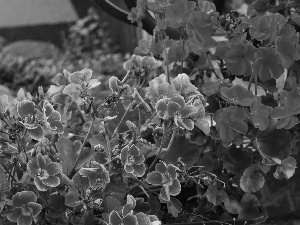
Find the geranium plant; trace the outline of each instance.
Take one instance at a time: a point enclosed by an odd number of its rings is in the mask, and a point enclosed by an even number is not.
[[[21,89],[15,101],[8,101],[8,96],[2,95],[0,101],[1,136],[0,169],[0,207],[3,224],[15,223],[19,225],[46,224],[157,225],[163,223],[179,222],[185,225],[189,222],[239,224],[259,223],[268,217],[260,202],[260,191],[268,181],[266,175],[271,172],[277,180],[290,179],[296,171],[299,137],[300,95],[298,73],[300,54],[298,29],[300,5],[297,1],[286,4],[282,0],[277,4],[266,1],[256,1],[245,16],[239,16],[234,13],[224,16],[218,14],[213,3],[203,0],[194,1],[180,0],[138,0],[128,18],[139,24],[145,15],[145,10],[152,11],[157,23],[152,41],[141,40],[130,59],[123,65],[127,72],[122,79],[114,76],[110,77],[106,88],[94,77],[90,68],[72,72],[65,70],[53,78],[54,86],[46,93],[41,86],[35,96]],[[180,40],[169,39],[166,29],[171,28],[179,33]],[[227,39],[219,43],[213,38],[220,31]]]

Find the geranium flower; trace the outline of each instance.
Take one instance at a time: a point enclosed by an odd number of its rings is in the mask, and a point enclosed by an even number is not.
[[[60,183],[60,178],[57,176],[59,175],[61,171],[61,167],[59,163],[53,162],[51,160],[47,155],[43,156],[40,152],[38,155],[37,153],[36,161],[31,161],[27,164],[27,168],[28,172],[31,177],[34,177],[34,182],[36,186],[39,191],[47,191],[49,188],[58,186]]]
[[[45,100],[43,105],[43,109],[44,121],[45,125],[53,131],[57,132],[58,134],[62,134],[64,130],[64,128],[61,121],[61,115],[58,111],[54,110],[53,106],[46,100]]]
[[[40,124],[41,120],[35,111],[35,104],[31,101],[27,100],[23,100],[23,101],[17,104],[17,110],[18,116],[23,120],[19,122],[22,123],[27,130],[27,132],[33,139],[38,140],[43,138],[44,136],[44,131],[41,125]]]
[[[91,162],[91,167],[89,168],[82,168],[79,170],[79,174],[83,176],[88,178],[90,187],[94,188],[96,185],[102,187],[104,187],[107,182],[108,184],[110,180],[108,171],[106,169],[103,164],[99,164],[98,162],[94,161]]]
[[[158,101],[155,108],[159,117],[165,120],[172,118],[174,119],[175,124],[179,127],[183,129],[192,130],[194,127],[194,122],[198,120],[199,119],[203,119],[204,115],[205,115],[204,108],[202,104],[199,100],[195,103],[196,102],[190,102],[193,104],[186,104],[183,97],[179,95],[178,95],[168,99],[162,99]]]
[[[128,145],[123,148],[121,154],[121,162],[123,163],[125,171],[128,173],[131,173],[136,176],[141,177],[143,176],[146,170],[145,164],[144,163],[145,159],[143,154],[139,148],[137,148],[134,144],[129,147]]]
[[[152,105],[153,106],[155,107],[156,104],[159,99],[167,98],[171,98],[172,96],[177,95],[175,88],[168,83],[167,80],[166,76],[163,74],[159,75],[161,76],[155,78],[149,82],[149,86],[147,89],[146,97],[148,97],[149,98]]]
[[[13,207],[13,212],[8,215],[7,219],[12,222],[17,222],[18,225],[31,225],[33,217],[37,216],[41,211],[42,207],[40,204],[36,203],[37,199],[37,196],[31,191],[23,191],[15,194],[12,199]]]
[[[147,175],[147,182],[154,185],[162,185],[163,187],[160,192],[160,196],[163,200],[168,201],[170,201],[170,196],[175,196],[179,194],[181,190],[181,186],[179,181],[177,178],[177,173],[176,171],[177,167],[176,167],[172,164],[167,165],[167,164],[163,162],[158,162],[155,167],[155,171],[152,172]]]
[[[124,69],[128,71],[131,69],[140,70],[138,71],[143,72],[140,74],[144,75],[143,70],[147,70],[144,72],[149,72],[156,69],[162,65],[162,62],[155,59],[154,57],[150,56],[146,56],[132,55],[132,57],[123,64]]]
[[[70,74],[68,78],[70,82],[63,90],[63,94],[66,94],[72,97],[74,101],[80,103],[82,102],[82,98],[86,96],[89,89],[95,88],[101,84],[102,83],[97,80],[99,79],[91,79],[92,77],[92,70],[88,69],[83,69],[83,70],[75,72]]]

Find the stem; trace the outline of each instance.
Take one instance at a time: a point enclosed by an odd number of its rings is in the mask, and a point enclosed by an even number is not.
[[[124,113],[121,119],[113,132],[112,137],[113,138],[116,134],[117,133],[119,128],[128,112],[130,110],[133,103],[132,101]]]
[[[255,83],[255,94],[257,97],[257,89],[258,83],[257,85],[258,81],[257,75],[253,75],[256,77],[254,77]]]
[[[165,57],[166,57],[165,60],[167,71],[167,79],[168,83],[172,83],[170,81],[170,75],[169,66],[169,62],[167,53],[165,39],[163,42],[164,47]]]
[[[162,138],[160,146],[157,154],[155,158],[152,162],[149,168],[148,167],[148,171],[152,171],[151,170],[154,166],[157,161],[162,150],[162,147],[165,140],[165,133]]]
[[[175,128],[173,131],[171,139],[167,148],[166,153],[163,159],[164,160],[165,160],[172,145],[174,141],[176,134],[177,129]]]
[[[183,44],[182,42],[181,56],[181,66],[180,70],[181,72],[179,73],[183,73],[183,64],[184,58],[183,60],[184,56],[184,48],[185,42],[185,38],[184,36],[182,40]]]
[[[254,74],[252,73],[250,78],[248,86],[248,90],[250,91],[252,83],[253,83],[254,78]]]
[[[108,160],[110,163],[111,159],[111,149],[109,136],[107,127],[106,126],[104,121],[104,124],[105,136],[107,151]]]
[[[86,143],[93,128],[95,120],[95,116],[94,118],[93,116],[91,125],[87,133],[83,142],[80,150],[73,167],[70,173],[69,177],[72,177],[75,173],[76,167],[79,161],[79,159]]]

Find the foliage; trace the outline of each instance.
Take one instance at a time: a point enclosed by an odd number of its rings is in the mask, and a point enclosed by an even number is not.
[[[9,102],[6,96],[0,98],[1,135],[0,174],[5,181],[1,184],[1,215],[5,220],[22,224],[42,223],[63,224],[155,225],[167,220],[184,222],[210,220],[249,223],[265,220],[267,216],[260,202],[260,191],[268,181],[265,176],[271,172],[276,179],[290,179],[297,168],[296,156],[299,139],[299,83],[295,66],[299,58],[299,37],[297,23],[274,11],[279,7],[271,4],[265,7],[255,2],[246,16],[240,16],[234,21],[227,21],[228,17],[223,17],[216,12],[214,4],[204,0],[195,1],[139,0],[136,8],[131,9],[130,20],[140,22],[147,7],[156,15],[157,24],[151,41],[141,40],[133,55],[123,66],[127,72],[123,77],[111,76],[107,84],[94,77],[91,69],[84,69],[74,72],[63,70],[52,79],[53,86],[45,93],[41,86],[35,96],[20,89],[15,100]],[[169,40],[165,31],[168,26],[180,32],[181,40]],[[223,42],[214,41],[213,36],[217,30],[222,31],[228,40]],[[286,6],[285,10],[297,9],[297,3]],[[218,62],[218,68],[213,65],[213,59]],[[103,94],[109,88],[109,94]]]

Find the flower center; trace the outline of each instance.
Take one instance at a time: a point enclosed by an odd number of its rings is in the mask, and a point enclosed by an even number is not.
[[[40,169],[38,171],[38,175],[41,180],[44,180],[48,178],[49,176],[48,172],[46,170]]]
[[[23,205],[23,207],[21,209],[22,215],[25,216],[31,216],[32,214],[32,209],[27,206],[28,205]]]

